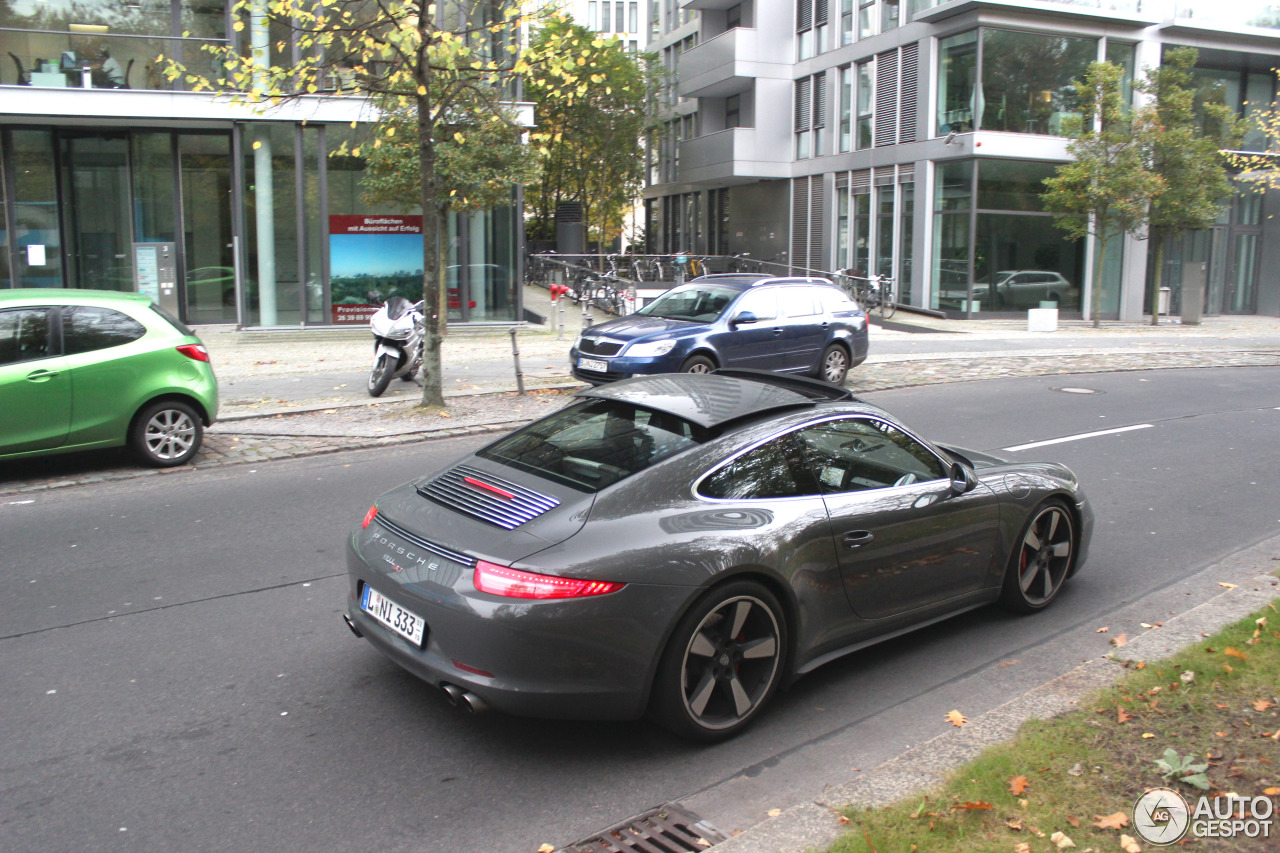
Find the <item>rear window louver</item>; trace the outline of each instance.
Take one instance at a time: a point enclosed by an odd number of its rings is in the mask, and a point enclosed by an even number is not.
[[[555,508],[560,502],[554,498],[467,466],[456,466],[416,489],[420,495],[444,506],[507,530],[511,530]]]

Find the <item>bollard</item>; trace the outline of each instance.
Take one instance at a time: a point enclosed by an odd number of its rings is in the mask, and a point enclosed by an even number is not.
[[[513,327],[508,330],[511,336],[511,340],[517,385],[519,395],[524,395],[525,391],[516,337],[517,329]]]

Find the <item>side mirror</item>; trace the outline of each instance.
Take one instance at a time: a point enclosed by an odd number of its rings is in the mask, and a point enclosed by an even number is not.
[[[752,312],[748,311],[742,311],[731,319],[730,325],[734,326],[741,325],[754,324],[758,322],[758,317]]]
[[[952,464],[950,474],[950,491],[953,496],[958,496],[968,492],[977,486],[978,481],[971,469],[957,462]]]

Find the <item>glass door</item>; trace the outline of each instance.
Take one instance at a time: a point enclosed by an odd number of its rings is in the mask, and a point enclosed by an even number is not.
[[[61,134],[60,149],[65,244],[68,281],[71,287],[126,291],[134,290],[131,256],[132,228],[128,141],[127,134]]]
[[[1255,314],[1255,306],[1257,271],[1257,262],[1259,251],[1260,233],[1234,233],[1229,263],[1230,267],[1223,302],[1223,313],[1238,314]]]

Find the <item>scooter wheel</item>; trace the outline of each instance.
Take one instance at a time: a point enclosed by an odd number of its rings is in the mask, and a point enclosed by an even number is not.
[[[395,370],[397,360],[394,356],[387,354],[377,360],[370,374],[368,382],[368,391],[371,397],[379,397],[389,386]]]

